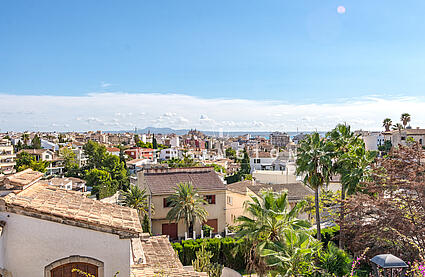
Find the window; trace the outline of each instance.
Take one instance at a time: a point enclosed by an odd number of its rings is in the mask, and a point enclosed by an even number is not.
[[[406,140],[406,139],[403,135],[401,138],[402,141]]]
[[[166,207],[170,207],[170,203],[171,204],[169,200],[168,202],[168,198],[163,198],[163,207],[165,208]]]
[[[229,205],[233,205],[232,204],[233,201],[231,200],[233,200],[232,197],[228,196],[227,197],[227,202]]]
[[[205,199],[205,201],[209,204],[215,204],[215,195],[206,195],[204,199]]]

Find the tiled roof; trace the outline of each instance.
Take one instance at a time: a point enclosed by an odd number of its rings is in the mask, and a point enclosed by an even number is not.
[[[178,258],[167,237],[165,236],[157,236],[149,237],[144,234],[140,237],[142,238],[132,239],[133,260],[134,264],[131,268],[131,276],[138,277],[147,277],[162,276],[177,277],[181,276],[194,277],[208,276],[207,273],[195,272],[184,269],[182,264]]]
[[[226,185],[226,187],[228,190],[242,194],[246,194],[247,192],[247,187],[253,183],[251,180],[245,180],[243,181],[237,182]]]
[[[120,149],[116,147],[108,147],[106,148],[108,152],[120,152]]]
[[[28,153],[29,154],[41,155],[43,153],[47,151],[48,151],[52,152],[51,151],[46,149],[24,149],[20,150],[17,154],[24,152]]]
[[[3,189],[21,189],[41,179],[44,174],[36,171],[34,171],[31,169],[26,169],[24,170],[19,172],[12,175],[8,176],[3,179],[3,183],[2,185]]]
[[[142,230],[136,210],[130,208],[112,204],[102,203],[101,201],[90,199],[78,192],[71,191],[40,183],[37,183],[16,194],[12,193],[0,198],[0,210],[43,219],[65,224],[116,234],[125,237],[137,237]]]
[[[166,194],[173,193],[178,183],[186,182],[191,184],[199,191],[203,191],[226,190],[226,187],[212,167],[192,167],[190,168],[177,168],[155,169],[149,169],[144,172],[144,178],[152,193],[153,194]]]

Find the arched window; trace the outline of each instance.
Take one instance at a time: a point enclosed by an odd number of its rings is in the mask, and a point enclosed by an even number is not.
[[[85,272],[93,275],[97,277],[104,277],[104,263],[96,259],[88,257],[78,256],[69,256],[71,257],[64,258],[51,263],[45,267],[45,277],[56,277],[69,276],[76,277],[80,276],[76,272],[72,273],[72,269],[78,269]]]

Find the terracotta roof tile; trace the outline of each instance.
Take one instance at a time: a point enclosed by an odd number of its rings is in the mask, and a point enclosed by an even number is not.
[[[214,170],[210,167],[193,167],[191,168],[175,168],[157,169],[147,170],[144,173],[144,178],[152,193],[153,194],[166,194],[173,193],[175,188],[178,183],[185,182],[191,183],[197,190],[201,191],[224,190],[227,188]]]
[[[130,208],[112,204],[104,203],[100,201],[88,198],[78,192],[63,189],[41,183],[37,183],[16,194],[10,194],[1,198],[0,210],[3,210],[29,216],[42,216],[46,219],[52,221],[111,233],[126,237],[137,237],[142,230],[136,210]]]
[[[141,239],[132,239],[133,259],[134,264],[131,268],[131,276],[138,277],[146,277],[163,276],[159,274],[164,274],[164,276],[174,277],[183,276],[190,276],[195,277],[208,276],[206,273],[190,271],[184,268],[177,256],[168,239],[166,236],[157,236],[151,237],[142,235]]]

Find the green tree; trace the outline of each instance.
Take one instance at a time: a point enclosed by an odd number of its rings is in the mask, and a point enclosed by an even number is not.
[[[364,141],[352,132],[350,126],[345,124],[338,124],[335,128],[326,135],[326,140],[332,143],[333,153],[332,158],[333,162],[332,173],[340,175],[341,179],[341,200],[344,201],[348,193],[350,195],[356,192],[360,182],[363,181],[367,174],[371,164],[374,160],[376,156],[375,152],[366,151]],[[340,238],[340,247],[343,248],[343,235],[341,231]],[[341,206],[340,219],[342,221],[344,217],[344,210]]]
[[[179,183],[175,189],[174,193],[167,198],[168,203],[171,208],[166,217],[170,221],[179,222],[182,218],[186,225],[186,230],[190,233],[192,233],[195,222],[198,220],[201,224],[206,221],[208,213],[204,206],[207,202],[203,198],[193,186],[191,183]]]
[[[137,146],[137,144],[140,140],[139,135],[137,134],[134,135],[134,140],[136,144]]]
[[[384,153],[382,154],[386,154],[392,149],[392,145],[391,141],[387,140],[386,140],[383,145],[378,146],[378,150],[382,152]]]
[[[50,162],[46,161],[36,161],[35,157],[26,152],[22,152],[18,154],[17,153],[16,164],[17,171],[22,171],[28,168],[31,168],[32,170],[44,173],[46,172],[48,165],[49,167]]]
[[[83,147],[84,152],[88,159],[87,164],[87,169],[102,168],[103,163],[105,158],[108,154],[105,146],[98,143],[90,140]]]
[[[403,128],[404,129],[406,128],[407,124],[411,121],[411,117],[410,114],[406,113],[403,113],[401,116],[400,121],[402,122]]]
[[[152,147],[153,149],[157,149],[158,147],[157,141],[154,135],[153,136],[152,143]]]
[[[148,196],[145,189],[141,190],[138,186],[132,185],[131,184],[128,191],[123,191],[122,194],[123,198],[120,202],[120,204],[137,210],[138,211],[139,219],[143,224],[143,218],[147,217],[148,213],[149,204],[148,203]],[[143,231],[148,232],[150,233],[150,229],[143,229]]]
[[[232,147],[231,149],[230,147],[226,149],[225,152],[226,158],[232,159],[232,160],[236,161],[236,152]]]
[[[83,147],[84,152],[88,159],[86,170],[99,169],[107,172],[110,174],[112,182],[112,187],[116,187],[119,189],[127,190],[129,182],[128,173],[125,167],[125,163],[120,160],[120,158],[107,152],[106,147],[98,143],[92,141],[88,141]]]
[[[339,248],[333,243],[329,241],[326,250],[319,251],[319,267],[332,276],[347,276],[351,272],[352,262],[353,262],[350,256],[343,250]]]
[[[392,126],[392,120],[389,118],[385,118],[383,121],[383,127],[384,127],[386,132],[390,131],[390,127]]]
[[[123,162],[121,162],[118,156],[112,155],[108,153],[104,156],[103,161],[103,162],[100,168],[108,172],[111,176],[112,180],[118,184],[118,189],[120,189],[127,190],[129,183],[128,173]]]
[[[59,151],[60,156],[64,159],[64,167],[65,175],[69,177],[80,177],[80,169],[76,159],[76,155],[72,150],[72,149],[66,147],[62,147]]]
[[[243,151],[243,157],[241,161],[241,168],[240,170],[242,175],[246,175],[251,173],[250,162],[249,156],[245,148]]]
[[[317,233],[317,240],[321,240],[320,216],[319,199],[319,189],[325,184],[329,183],[332,171],[332,143],[328,142],[316,132],[306,136],[304,140],[301,141],[298,150],[296,163],[297,167],[296,171],[298,175],[304,175],[304,183],[315,190],[316,223]]]
[[[102,199],[114,195],[118,188],[118,186],[112,179],[110,174],[106,171],[94,168],[90,170],[86,171],[86,178],[87,186],[92,187],[92,195],[96,195],[97,199]]]
[[[31,147],[34,149],[39,149],[43,148],[41,146],[41,140],[37,134],[33,137],[33,138],[31,142]]]
[[[244,204],[248,216],[240,216],[237,220],[240,224],[238,229],[237,236],[244,238],[252,248],[246,251],[247,257],[248,270],[253,270],[261,276],[265,274],[267,270],[264,259],[261,258],[261,249],[267,244],[283,240],[284,231],[288,229],[294,230],[311,228],[311,224],[307,221],[298,219],[298,215],[305,205],[305,201],[300,202],[290,209],[287,192],[285,191],[278,193],[268,190],[260,192],[259,197],[252,196],[250,200]]]

